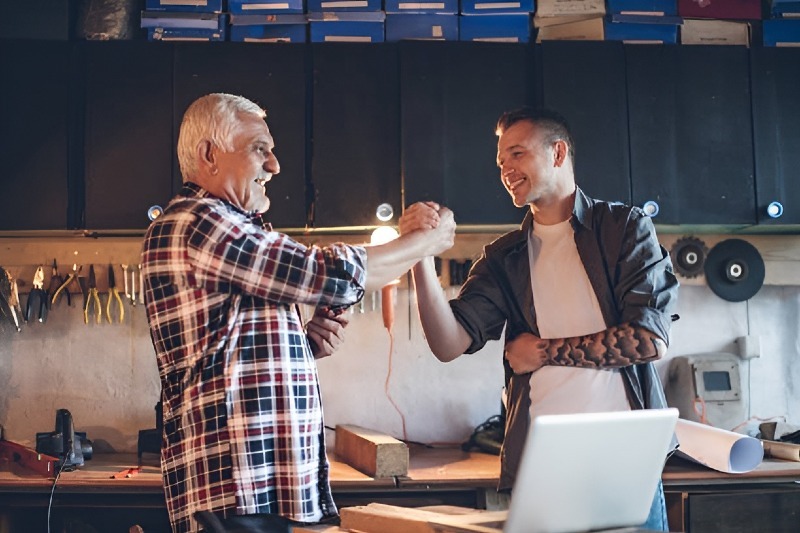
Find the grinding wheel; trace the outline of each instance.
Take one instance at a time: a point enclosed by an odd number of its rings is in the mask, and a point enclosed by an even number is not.
[[[764,261],[755,247],[746,241],[738,239],[728,239],[719,243],[711,249],[706,259],[704,267],[707,282],[712,291],[718,296],[727,301],[736,302],[747,300],[756,294],[763,284],[765,273]]]

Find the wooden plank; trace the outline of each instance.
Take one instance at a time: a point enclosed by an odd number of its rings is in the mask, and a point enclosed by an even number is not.
[[[337,425],[336,430],[336,443],[335,448],[337,456],[351,466],[368,475],[377,478],[381,478],[393,476],[403,476],[408,472],[409,454],[406,444],[390,436],[368,429],[352,425]]]
[[[28,469],[44,477],[54,477],[56,464],[58,463],[58,458],[43,453],[39,453],[32,449],[10,441],[0,440],[0,458],[11,463],[15,462]]]
[[[365,506],[347,507],[340,510],[342,529],[359,531],[365,533],[433,533],[434,528],[429,524],[450,515],[414,508],[407,508],[375,503]]]

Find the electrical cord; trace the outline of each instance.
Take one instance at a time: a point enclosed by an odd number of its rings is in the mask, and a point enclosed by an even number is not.
[[[54,493],[56,486],[61,474],[64,470],[67,463],[67,457],[65,456],[62,460],[61,465],[55,477],[51,490],[47,511],[47,532],[50,533],[51,529],[51,510],[53,501]]]

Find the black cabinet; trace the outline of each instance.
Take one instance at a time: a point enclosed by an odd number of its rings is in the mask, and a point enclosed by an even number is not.
[[[542,98],[544,106],[563,115],[570,126],[575,146],[575,174],[578,185],[593,197],[630,203],[631,195],[627,100],[624,47],[621,42],[594,42],[546,41],[541,44]]]
[[[306,222],[305,192],[306,182],[306,48],[301,45],[286,45],[266,46],[249,43],[223,43],[176,43],[174,69],[174,104],[173,146],[177,146],[177,138],[183,114],[193,101],[206,94],[220,92],[242,95],[258,104],[267,111],[267,122],[275,142],[275,153],[281,165],[281,172],[266,186],[271,202],[270,211],[264,216],[277,228],[302,228]],[[180,183],[180,171],[175,157],[173,174]]]
[[[49,41],[8,41],[1,41],[0,68],[3,78],[0,88],[0,158],[3,167],[0,175],[0,196],[3,200],[0,216],[0,231],[15,230],[63,229],[75,225],[76,220],[68,220],[69,182],[69,121],[75,106],[71,97],[70,70],[72,58],[69,42]]]
[[[784,48],[756,48],[752,50],[752,100],[755,154],[757,210],[758,223],[768,225],[800,223],[800,50]],[[781,211],[777,205],[772,206],[773,217],[768,212],[769,205],[774,202],[780,203],[784,211],[778,218],[772,218]]]
[[[85,67],[85,132],[84,143],[85,165],[85,227],[91,229],[145,229],[150,221],[147,216],[147,209],[154,205],[165,206],[173,194],[172,163],[175,150],[172,133],[172,48],[170,44],[136,41],[86,42],[81,44]]]
[[[529,83],[533,76],[533,56],[531,47],[501,43],[405,42],[400,44],[401,94],[402,169],[406,205],[421,200],[434,200],[452,209],[459,224],[496,224],[519,223],[525,214],[515,207],[501,183],[496,162],[497,138],[495,134],[496,121],[503,112],[532,102],[533,90]]]
[[[392,223],[396,223],[401,207],[398,61],[396,45],[386,43],[379,45],[353,43],[313,44],[313,133],[312,178],[315,194],[312,210],[313,225],[319,227],[362,226],[379,224],[376,214],[377,207],[385,202],[392,206],[395,216]]]
[[[751,121],[748,52],[744,47],[718,46],[632,46],[626,46],[632,193],[633,204],[642,205],[648,201],[656,201],[661,209],[654,222],[666,224],[755,224],[755,199],[752,125]]]

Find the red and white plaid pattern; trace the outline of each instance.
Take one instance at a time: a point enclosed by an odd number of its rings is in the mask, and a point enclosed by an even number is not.
[[[146,306],[163,389],[164,430],[161,461],[168,512],[175,532],[196,531],[195,511],[208,510],[232,514],[276,513],[296,521],[313,522],[337,514],[330,490],[316,365],[295,303],[335,307],[349,306],[363,298],[366,258],[365,248],[339,244],[322,248],[304,246],[285,235],[263,229],[246,214],[190,182],[146,232],[142,260]]]

